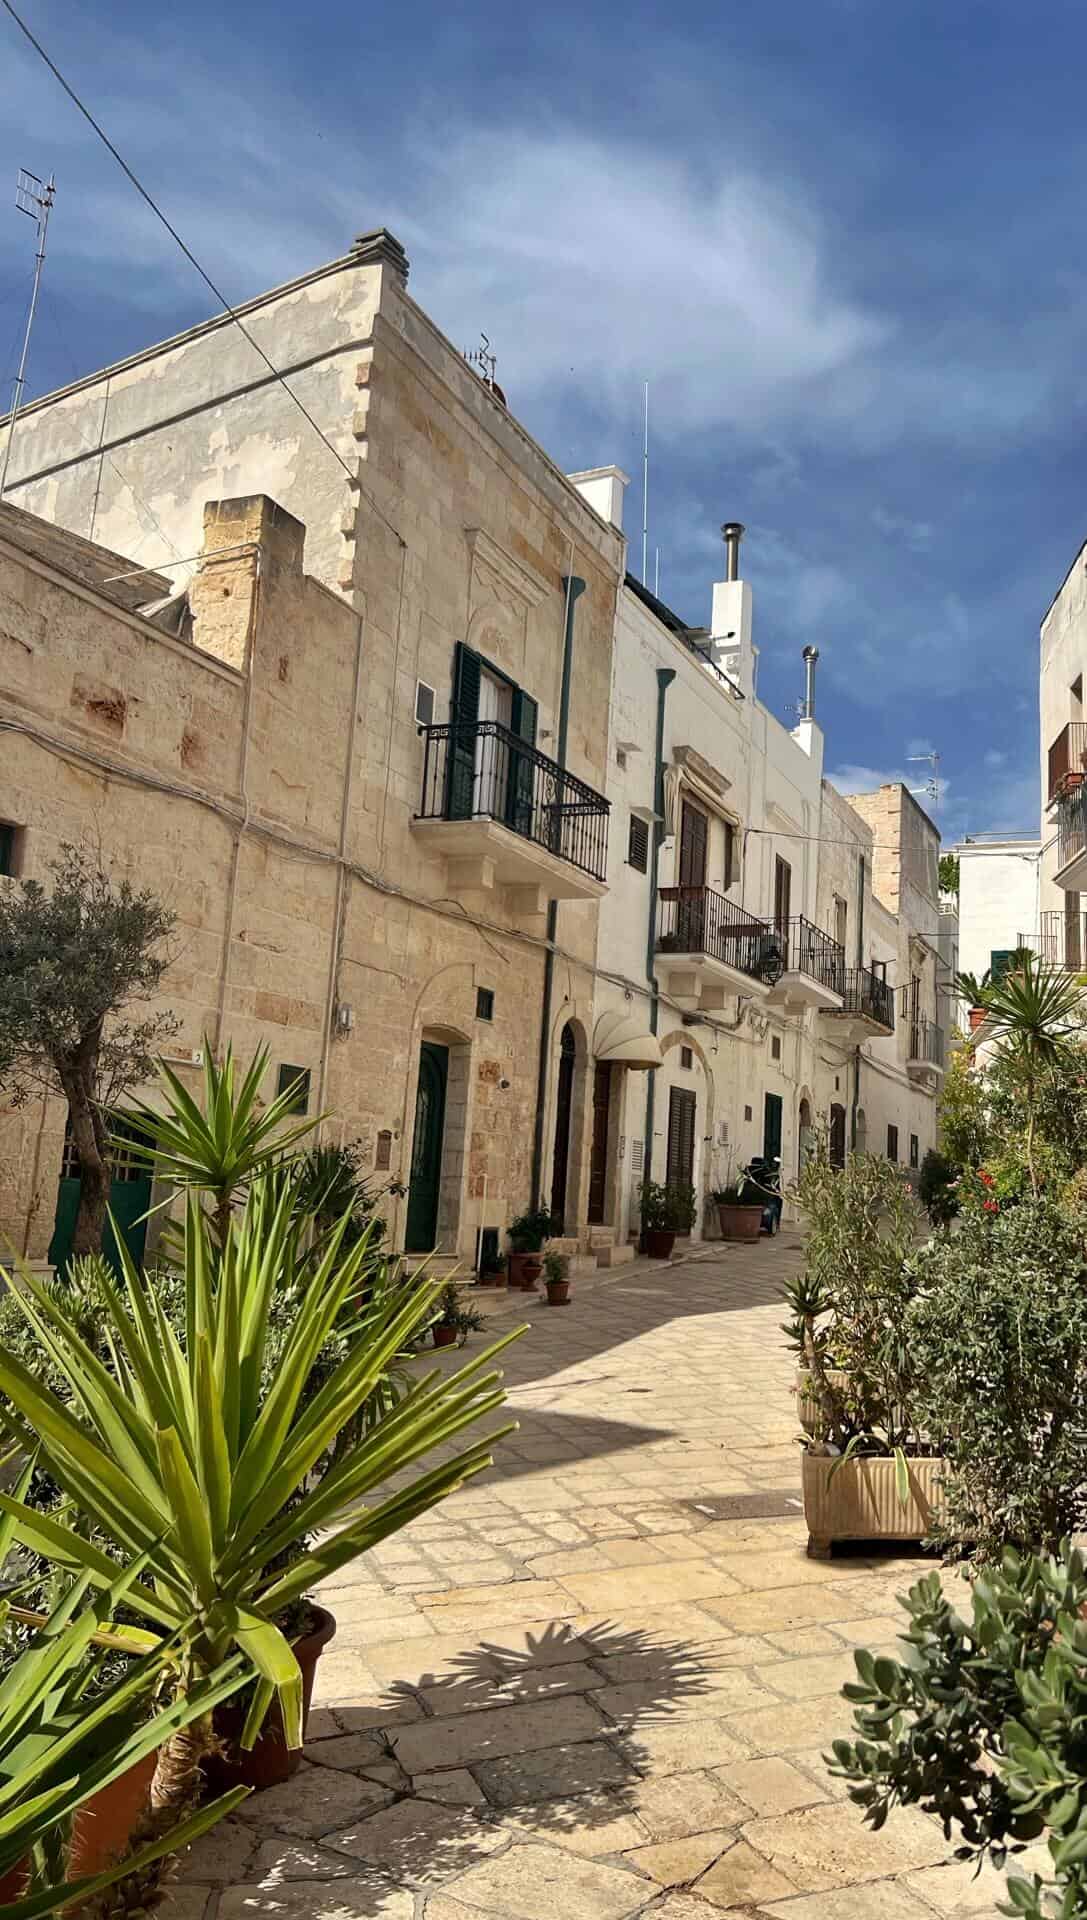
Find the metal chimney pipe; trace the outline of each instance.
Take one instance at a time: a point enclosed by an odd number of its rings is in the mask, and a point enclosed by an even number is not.
[[[739,562],[740,544],[746,528],[743,524],[735,522],[724,523],[721,530],[726,549],[726,581],[733,582],[740,580]]]
[[[802,655],[806,668],[806,690],[804,708],[804,718],[811,722],[815,717],[815,669],[819,656],[818,648],[810,644],[804,647]]]

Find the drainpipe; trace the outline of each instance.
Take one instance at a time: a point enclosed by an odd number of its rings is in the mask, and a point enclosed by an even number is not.
[[[650,1032],[656,1035],[659,1019],[659,985],[655,973],[655,947],[659,853],[663,830],[664,802],[664,726],[667,689],[675,677],[675,669],[659,668],[656,675],[658,685],[654,780],[654,808],[656,816],[652,840],[646,958],[646,976],[651,989],[650,1014]],[[643,1181],[652,1177],[652,1164],[656,1069],[651,1068],[647,1076],[645,1135],[643,1159]]]
[[[864,887],[866,868],[865,858],[862,854],[858,862],[857,873],[857,967],[861,970],[864,966]],[[855,1060],[851,1123],[851,1147],[855,1153],[857,1145],[857,1114],[858,1110],[862,1053],[859,1042],[855,1050]]]
[[[554,950],[557,927],[557,900],[551,899],[548,905],[541,1025],[531,1178],[533,1206],[538,1209],[542,1204],[543,1153],[544,1145],[544,1110],[547,1088],[554,967]],[[565,769],[566,762],[576,602],[587,587],[585,580],[570,573],[562,577],[566,600],[556,759],[558,765]]]

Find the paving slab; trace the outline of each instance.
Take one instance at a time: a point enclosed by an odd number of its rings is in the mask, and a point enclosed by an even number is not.
[[[542,1920],[542,1916],[561,1916],[561,1920],[623,1920],[647,1904],[647,1882],[630,1871],[583,1859],[563,1848],[523,1843],[463,1875],[456,1883],[455,1897],[469,1909],[502,1916],[502,1920]]]

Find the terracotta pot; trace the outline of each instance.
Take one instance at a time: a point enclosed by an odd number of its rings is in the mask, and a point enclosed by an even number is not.
[[[274,1701],[252,1751],[244,1752],[238,1744],[246,1716],[246,1706],[231,1701],[215,1710],[214,1725],[227,1751],[204,1761],[204,1773],[210,1790],[217,1794],[242,1783],[258,1791],[285,1782],[297,1769],[302,1758],[301,1749],[291,1750],[286,1747],[278,1701]],[[294,1643],[293,1650],[302,1672],[303,1692],[303,1733],[310,1710],[316,1667],[320,1654],[336,1633],[335,1616],[319,1606],[312,1606],[313,1619],[309,1632]]]
[[[645,1228],[644,1233],[645,1251],[649,1257],[657,1259],[667,1259],[671,1257],[677,1236],[674,1230],[658,1228]]]
[[[905,1504],[898,1497],[896,1460],[889,1457],[855,1457],[848,1460],[805,1453],[802,1457],[802,1481],[805,1517],[809,1531],[809,1555],[828,1558],[834,1541],[861,1540],[921,1541],[928,1535],[941,1504],[940,1481],[947,1467],[939,1457],[907,1460],[909,1487]]]
[[[549,1278],[546,1283],[548,1302],[550,1306],[560,1306],[570,1303],[570,1281],[564,1278],[555,1280]]]
[[[433,1343],[436,1348],[443,1348],[451,1346],[456,1342],[458,1330],[456,1326],[440,1323],[436,1323],[431,1328]]]
[[[761,1234],[763,1209],[761,1205],[719,1204],[717,1210],[722,1239],[734,1241],[757,1241]]]
[[[157,1756],[153,1752],[93,1796],[75,1815],[67,1875],[73,1879],[96,1873],[124,1854],[139,1821],[146,1808]],[[15,1901],[25,1890],[28,1870],[20,1865],[0,1878],[0,1906]]]
[[[534,1288],[543,1270],[543,1260],[541,1252],[514,1252],[509,1255],[508,1270],[510,1287],[529,1291]]]
[[[983,1007],[974,1007],[969,1010],[969,1026],[971,1032],[976,1031],[983,1023],[987,1014],[987,1009]]]

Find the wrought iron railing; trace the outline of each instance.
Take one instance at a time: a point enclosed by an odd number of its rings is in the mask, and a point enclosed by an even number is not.
[[[846,969],[842,1013],[867,1018],[893,1032],[895,1024],[894,993],[888,982],[867,968],[859,967]]]
[[[704,886],[676,886],[659,888],[658,950],[665,953],[704,954],[754,978],[777,980],[783,969],[783,941],[771,924],[750,915],[716,891]]]
[[[1017,934],[1017,948],[1031,951],[1044,966],[1078,973],[1087,970],[1087,914],[1080,910],[1066,912],[1059,909],[1043,912],[1040,916],[1040,924],[1037,933]]]
[[[486,721],[420,727],[425,747],[422,798],[417,818],[452,820],[492,819],[600,881],[606,878],[609,801],[498,722]]]
[[[1048,753],[1048,797],[1050,804],[1063,793],[1080,788],[1087,777],[1087,722],[1073,721],[1066,725],[1051,744]]]
[[[1083,786],[1064,791],[1059,798],[1057,810],[1058,845],[1058,870],[1087,851],[1087,790]]]
[[[906,985],[900,989],[900,1016],[908,1029],[908,1062],[944,1068],[946,1056],[946,1036],[944,1028],[916,1010],[911,989]]]
[[[801,915],[776,924],[775,930],[782,944],[783,971],[801,973],[839,994],[844,992],[846,971],[845,954],[843,946]]]

